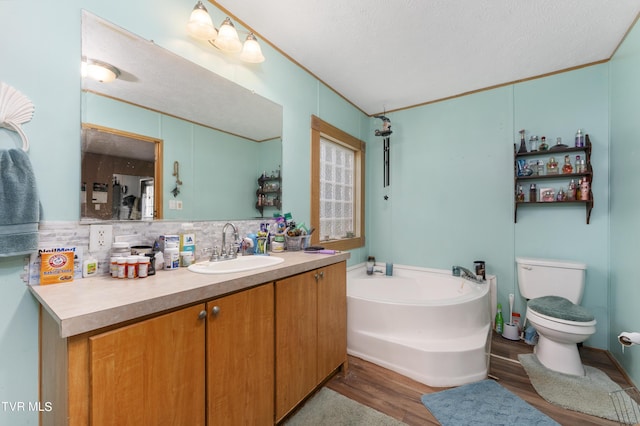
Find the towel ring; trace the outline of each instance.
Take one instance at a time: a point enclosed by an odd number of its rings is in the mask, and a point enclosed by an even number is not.
[[[20,137],[22,141],[22,148],[26,153],[29,149],[29,143],[28,138],[22,129],[21,125],[31,120],[35,108],[32,102],[23,94],[11,86],[0,81],[0,127],[15,131]]]

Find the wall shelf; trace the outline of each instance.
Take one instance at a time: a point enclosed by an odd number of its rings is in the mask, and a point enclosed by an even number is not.
[[[567,205],[584,204],[586,212],[586,223],[590,224],[590,218],[594,203],[593,195],[592,191],[593,171],[591,163],[591,157],[592,145],[588,134],[585,134],[585,147],[572,147],[554,148],[543,151],[536,151],[520,153],[517,152],[517,147],[514,143],[514,194],[516,198],[514,210],[514,223],[517,223],[517,217],[518,209],[522,207],[535,206],[541,206],[548,207],[562,205]],[[587,200],[542,201],[543,200],[529,201],[517,201],[518,187],[526,182],[527,183],[547,182],[557,180],[566,180],[569,179],[585,179],[589,184],[589,196]],[[585,158],[586,171],[579,173],[562,173],[522,176],[518,174],[518,160],[553,156],[558,157],[571,154],[580,154],[584,152]],[[559,170],[563,166],[559,161]],[[523,192],[527,193],[526,188]]]

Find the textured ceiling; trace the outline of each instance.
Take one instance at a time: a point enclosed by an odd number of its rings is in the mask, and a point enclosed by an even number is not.
[[[283,0],[275,1],[253,0],[209,0],[228,12],[366,113],[371,114],[404,108],[490,87],[585,65],[609,59],[635,20],[640,10],[640,0],[322,0]]]

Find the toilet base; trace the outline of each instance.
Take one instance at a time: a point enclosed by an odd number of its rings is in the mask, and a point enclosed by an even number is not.
[[[578,349],[577,344],[573,343],[561,343],[550,339],[539,333],[539,339],[534,351],[540,363],[548,369],[571,375],[582,376],[586,375],[581,360]]]

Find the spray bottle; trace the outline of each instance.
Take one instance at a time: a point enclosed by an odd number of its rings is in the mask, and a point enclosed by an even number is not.
[[[502,313],[502,307],[500,303],[498,303],[497,307],[497,311],[495,319],[495,330],[498,334],[502,335],[504,327],[504,321]]]

